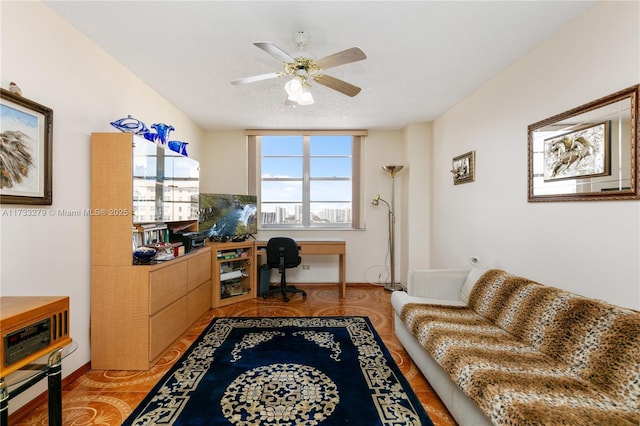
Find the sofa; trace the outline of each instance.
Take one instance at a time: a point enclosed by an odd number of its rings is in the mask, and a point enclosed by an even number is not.
[[[395,317],[394,331],[409,355],[427,379],[459,425],[640,425],[640,312],[584,297],[496,269],[485,270],[475,267],[469,270],[416,270],[409,273],[406,291],[394,291],[390,297]]]

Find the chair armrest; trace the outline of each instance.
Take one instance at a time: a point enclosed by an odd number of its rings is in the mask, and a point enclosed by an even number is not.
[[[433,269],[431,270],[413,270],[409,271],[407,287],[407,293],[412,296],[423,297],[435,299],[456,300],[460,299],[461,290],[471,269]]]

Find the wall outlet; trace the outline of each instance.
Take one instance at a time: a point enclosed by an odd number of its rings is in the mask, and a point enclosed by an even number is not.
[[[302,266],[302,270],[310,270],[310,265],[307,264],[303,264]]]

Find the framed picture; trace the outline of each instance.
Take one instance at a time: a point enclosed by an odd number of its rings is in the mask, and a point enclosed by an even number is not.
[[[475,151],[472,151],[453,158],[452,165],[453,183],[455,185],[472,182],[475,180]]]
[[[2,155],[0,157],[0,204],[52,205],[52,135],[53,113],[52,109],[0,88],[0,139]]]
[[[608,121],[594,125],[587,125],[579,129],[554,137],[544,140],[544,181],[548,182],[556,180],[592,177],[609,175],[610,124]]]
[[[640,145],[639,141],[640,129],[639,113],[640,85],[636,85],[537,122],[528,126],[528,202],[594,201],[609,200],[640,200]]]

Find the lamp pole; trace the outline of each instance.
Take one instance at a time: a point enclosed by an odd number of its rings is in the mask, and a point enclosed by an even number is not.
[[[395,278],[396,278],[395,273],[395,175],[402,170],[404,166],[400,165],[390,165],[381,167],[384,171],[390,174],[392,185],[392,190],[391,205],[389,208],[389,242],[390,264],[390,285],[385,285],[385,289],[392,291],[400,290],[403,287],[400,285],[396,285]]]

